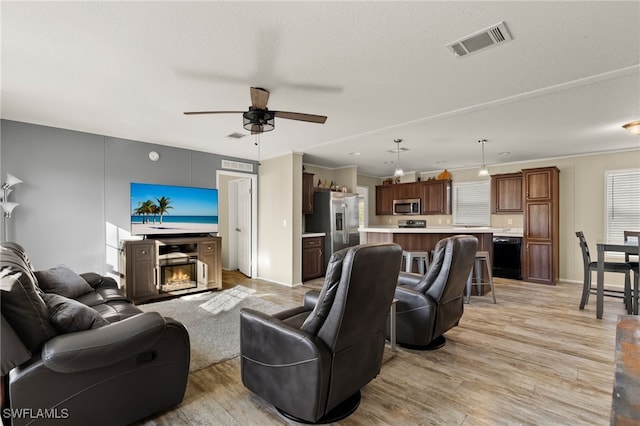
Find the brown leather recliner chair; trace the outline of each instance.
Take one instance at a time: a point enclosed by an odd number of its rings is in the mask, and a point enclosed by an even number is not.
[[[121,292],[114,280],[91,273],[75,276],[76,283],[87,292],[73,299],[40,289],[49,271],[34,271],[23,248],[16,243],[4,242],[0,244],[1,334],[1,372],[4,389],[2,416],[3,424],[22,425],[125,425],[182,402],[187,383],[190,355],[189,335],[183,325],[156,312],[142,312]]]
[[[305,297],[304,306],[270,315],[245,308],[241,310],[241,372],[243,384],[250,390],[272,404],[284,415],[296,421],[326,423],[346,417],[356,409],[360,400],[360,390],[380,372],[385,340],[385,323],[393,297],[401,262],[402,249],[397,244],[365,244],[342,250],[333,254],[328,265],[324,285],[319,295],[315,292]]]
[[[475,257],[478,243],[477,238],[467,235],[458,235],[440,240],[436,246],[430,267],[425,275],[400,272],[395,297],[398,301],[396,308],[396,342],[402,345],[427,349],[436,349],[443,346],[447,341],[442,334],[457,325],[463,313],[464,291]],[[391,335],[389,325],[387,325],[387,336]]]

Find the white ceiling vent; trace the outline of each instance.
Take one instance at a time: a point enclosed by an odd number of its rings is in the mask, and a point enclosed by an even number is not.
[[[235,132],[230,134],[226,137],[233,139],[239,139],[248,135],[244,134],[243,134]]]
[[[226,160],[222,160],[222,165],[221,163],[222,168],[247,172],[253,172],[253,164],[241,162]]]
[[[499,24],[490,27],[447,45],[447,47],[452,53],[458,57],[462,57],[496,45],[505,43],[513,39],[512,38],[504,22],[500,22]]]

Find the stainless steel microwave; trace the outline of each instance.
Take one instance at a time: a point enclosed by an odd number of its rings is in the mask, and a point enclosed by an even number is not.
[[[405,199],[403,200],[393,200],[393,215],[417,215],[421,214],[421,199]]]

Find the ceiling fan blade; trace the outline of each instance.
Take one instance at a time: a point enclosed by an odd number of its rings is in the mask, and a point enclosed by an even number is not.
[[[189,112],[184,112],[185,115],[189,115],[208,114],[227,114],[238,113],[242,114],[246,111],[191,111]]]
[[[324,124],[328,118],[325,116],[302,113],[293,112],[277,111],[272,111],[276,117],[288,119],[308,122]]]
[[[266,109],[267,104],[269,97],[270,92],[264,89],[255,87],[251,87],[250,91],[251,95],[252,107],[262,110]]]

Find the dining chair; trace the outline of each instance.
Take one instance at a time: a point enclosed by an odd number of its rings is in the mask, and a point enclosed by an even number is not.
[[[621,273],[625,274],[625,279],[624,290],[604,287],[604,296],[623,298],[627,312],[630,314],[633,312],[633,303],[631,291],[631,283],[630,278],[632,267],[628,262],[608,262],[604,261],[604,272],[608,272]],[[596,292],[597,288],[592,286],[591,281],[592,272],[597,271],[597,262],[591,260],[587,242],[582,231],[577,231],[576,235],[578,238],[582,253],[584,269],[584,279],[582,296],[580,306],[581,311],[588,302],[589,295]]]
[[[623,231],[624,239],[624,243],[628,242],[633,238],[640,240],[640,231]],[[625,261],[628,262],[630,261],[630,256],[627,252],[625,255]]]
[[[640,275],[640,231],[624,231],[625,242],[629,241],[628,237],[632,236],[636,236],[636,242],[638,245],[638,261],[630,261],[628,253],[625,255],[627,263],[631,268],[634,273],[634,285],[632,293],[632,309],[634,315],[638,315],[639,311],[639,305],[638,307],[639,299]]]

